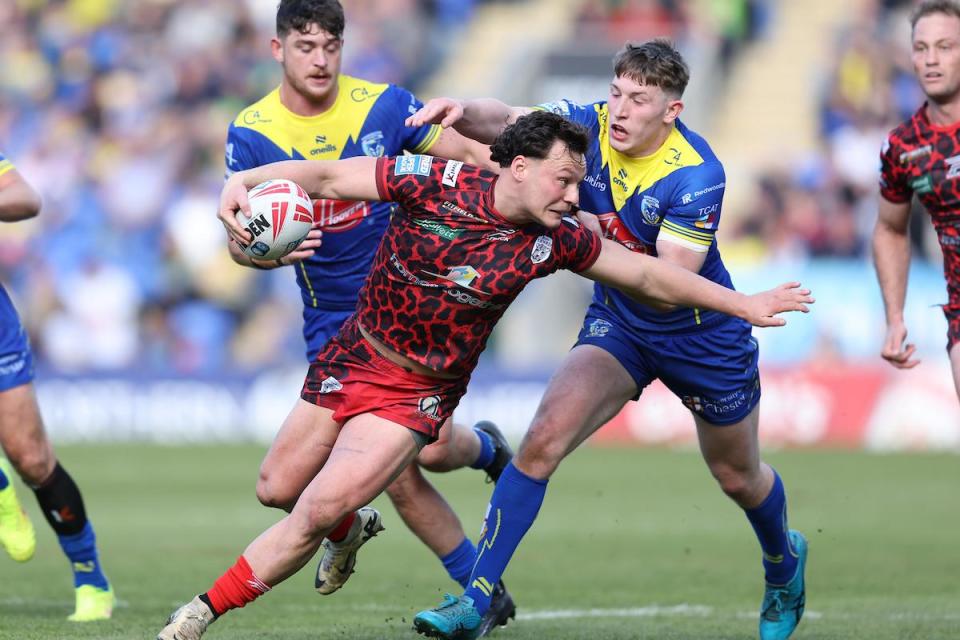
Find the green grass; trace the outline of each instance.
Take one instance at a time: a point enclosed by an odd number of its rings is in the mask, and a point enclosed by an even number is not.
[[[748,521],[719,493],[696,453],[653,450],[584,449],[567,461],[553,480],[539,520],[519,550],[506,577],[522,618],[493,635],[503,640],[605,638],[613,639],[756,638],[756,612],[762,592],[759,556]],[[22,566],[0,556],[0,638],[22,640],[58,638],[152,638],[174,607],[209,587],[252,538],[278,517],[257,503],[252,490],[263,448],[251,446],[169,448],[140,446],[60,447],[61,459],[81,485],[99,537],[103,560],[121,601],[113,622],[79,625],[65,622],[73,598],[68,567],[31,496],[19,489],[39,531],[37,557]],[[798,640],[960,638],[960,499],[960,460],[955,456],[788,452],[767,457],[783,475],[789,492],[791,522],[810,538],[807,615],[795,636]],[[313,563],[253,605],[225,616],[207,634],[206,638],[307,640],[418,637],[410,630],[412,613],[439,602],[443,591],[457,591],[436,559],[407,532],[385,500],[379,500],[388,530],[362,551],[357,573],[345,589],[327,598],[312,592]],[[467,532],[475,537],[489,492],[479,472],[467,471],[433,477],[463,518]],[[622,609],[622,615],[527,618],[523,615],[590,609]]]

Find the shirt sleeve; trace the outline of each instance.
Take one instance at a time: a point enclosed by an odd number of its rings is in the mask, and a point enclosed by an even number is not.
[[[439,125],[428,124],[417,127],[407,127],[404,123],[407,117],[414,114],[423,107],[423,103],[407,90],[395,85],[389,85],[387,98],[391,103],[391,107],[397,115],[399,121],[398,128],[403,132],[401,144],[404,149],[414,154],[423,154],[430,150],[440,137],[441,129]]]
[[[720,162],[708,162],[683,170],[668,207],[665,211],[658,238],[678,244],[698,253],[706,252],[712,246],[721,215],[722,201],[725,188],[725,174]]]
[[[909,185],[906,172],[896,156],[901,152],[895,141],[894,135],[892,132],[882,145],[880,156],[881,165],[880,178],[880,193],[883,198],[894,203],[904,203],[910,201],[914,192]]]
[[[599,256],[602,244],[601,238],[589,230],[572,217],[564,218],[554,236],[559,246],[558,255],[558,268],[568,269],[575,272],[580,272],[590,268],[595,262]]]
[[[427,155],[405,155],[393,157],[378,157],[376,168],[376,181],[379,195],[382,200],[396,202],[402,206],[410,206],[421,198],[428,190],[438,191],[444,164]]]
[[[595,127],[597,123],[597,112],[596,105],[582,105],[567,99],[562,99],[555,102],[542,103],[533,107],[534,110],[541,110],[560,115],[569,120],[590,128]]]
[[[229,178],[233,173],[257,167],[261,164],[256,158],[249,140],[250,130],[231,124],[228,130],[225,152],[225,178]]]

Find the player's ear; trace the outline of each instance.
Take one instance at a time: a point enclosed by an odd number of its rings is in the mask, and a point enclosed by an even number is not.
[[[519,181],[523,181],[526,175],[528,165],[526,156],[521,155],[517,155],[511,163],[511,172],[515,180]]]
[[[282,64],[284,60],[283,51],[283,47],[282,43],[279,38],[273,37],[271,40],[271,51],[272,55],[277,62]]]
[[[666,108],[663,120],[665,124],[671,124],[678,118],[684,107],[682,100],[678,99],[673,99],[668,96]]]

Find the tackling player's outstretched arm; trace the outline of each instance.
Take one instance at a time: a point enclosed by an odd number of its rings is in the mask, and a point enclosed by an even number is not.
[[[771,290],[751,295],[746,295],[712,282],[686,269],[647,255],[632,252],[613,241],[604,240],[601,252],[594,264],[580,273],[586,277],[620,289],[641,301],[654,300],[680,306],[705,308],[742,318],[756,326],[782,326],[787,322],[776,315],[788,311],[809,311],[806,305],[814,302],[809,290],[801,288],[798,282],[785,283]]]
[[[218,216],[232,238],[243,243],[250,242],[249,234],[236,220],[236,211],[241,210],[250,215],[250,209],[247,193],[249,189],[267,180],[283,178],[293,181],[307,191],[312,198],[372,201],[381,200],[376,181],[376,170],[377,158],[363,156],[334,161],[314,160],[292,160],[273,163],[235,173],[229,177],[222,190]]]
[[[14,222],[34,217],[39,213],[41,206],[41,199],[39,195],[20,175],[14,168],[0,175],[0,221],[7,222]]]
[[[909,201],[902,203],[894,203],[881,196],[879,203],[879,212],[872,239],[874,263],[884,303],[887,330],[881,356],[897,368],[911,368],[919,364],[919,360],[912,358],[916,348],[913,344],[904,344],[907,332],[903,316],[911,251],[908,230],[908,224],[911,210]]]
[[[510,106],[496,99],[488,98],[469,100],[460,100],[452,98],[436,98],[429,101],[415,114],[406,119],[406,126],[421,126],[425,124],[439,124],[445,128],[452,127],[464,136],[485,144],[492,144],[505,127],[515,122],[517,118],[532,111],[530,108]]]

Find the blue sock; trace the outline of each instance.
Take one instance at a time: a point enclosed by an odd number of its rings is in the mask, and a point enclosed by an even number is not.
[[[490,465],[494,460],[496,451],[493,441],[490,435],[478,429],[474,429],[474,433],[478,436],[481,446],[480,452],[477,458],[469,467],[476,469],[483,469]]]
[[[500,579],[506,567],[524,535],[533,524],[545,496],[547,481],[534,479],[522,473],[511,462],[506,467],[497,483],[487,510],[482,536],[478,544],[478,558],[470,578],[470,585],[463,594],[472,597],[481,616],[489,609],[493,588]]]
[[[10,481],[6,474],[0,468],[0,491],[5,489],[10,485]]]
[[[440,559],[451,578],[465,588],[466,587],[477,556],[477,552],[476,548],[470,539],[465,537],[458,547]]]
[[[774,585],[783,585],[790,581],[796,573],[797,557],[789,544],[787,519],[786,500],[783,484],[778,474],[774,470],[774,484],[769,494],[758,507],[744,511],[753,528],[763,550],[763,564],[767,583]]]
[[[107,589],[109,585],[100,565],[96,544],[95,534],[91,524],[87,522],[80,533],[73,535],[59,535],[58,539],[61,547],[71,563],[74,574],[74,587],[89,585],[102,589]]]

